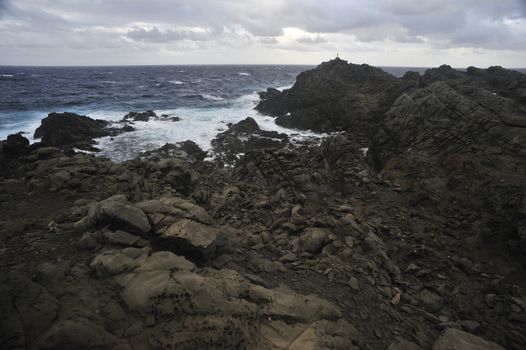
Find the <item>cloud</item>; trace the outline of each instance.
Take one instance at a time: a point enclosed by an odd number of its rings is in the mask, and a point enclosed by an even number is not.
[[[306,36],[298,38],[297,40],[299,43],[308,44],[314,44],[327,43],[328,41],[326,38],[320,35],[315,35],[313,36]]]
[[[53,50],[60,53],[101,50],[112,56],[112,47],[126,51],[131,55],[146,49],[161,56],[167,52],[188,52],[192,50],[222,53],[226,59],[233,57],[228,50],[244,50],[256,57],[279,60],[283,51],[312,52],[329,52],[333,50],[372,53],[386,51],[406,54],[419,59],[429,52],[444,53],[462,49],[468,52],[492,52],[494,59],[504,59],[503,51],[521,53],[526,50],[526,0],[428,0],[416,2],[412,0],[269,0],[265,1],[247,0],[115,0],[95,1],[86,6],[85,0],[0,0],[0,51],[11,50],[10,55],[38,56],[34,50]]]
[[[170,29],[162,31],[155,27],[149,28],[143,28],[135,27],[127,31],[127,37],[132,40],[159,43],[165,43],[175,41],[187,40],[192,41],[204,41],[211,40],[214,34],[213,31],[208,28],[180,28]]]

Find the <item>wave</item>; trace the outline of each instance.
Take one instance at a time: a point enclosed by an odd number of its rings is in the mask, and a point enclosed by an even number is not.
[[[0,74],[0,77],[14,77],[14,75],[10,74]]]
[[[175,85],[181,85],[185,84],[185,82],[177,80],[171,80],[173,81],[168,81],[171,83]]]
[[[243,76],[251,76],[251,74],[247,72],[239,72],[238,75]]]
[[[222,97],[210,94],[202,94],[201,97],[207,100],[214,101],[224,101],[224,97],[223,99]]]

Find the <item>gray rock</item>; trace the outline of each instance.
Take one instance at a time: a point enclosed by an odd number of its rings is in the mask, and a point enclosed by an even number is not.
[[[120,230],[119,230],[115,232],[110,231],[106,231],[104,232],[104,236],[109,243],[116,244],[131,246],[137,245],[141,239],[140,237],[131,234]]]
[[[90,265],[91,268],[95,271],[98,276],[103,277],[115,275],[127,271],[131,270],[135,268],[139,265],[135,260],[120,252],[112,251],[105,251],[94,258]]]
[[[422,348],[416,344],[407,340],[403,339],[398,339],[390,345],[387,350],[422,350]]]
[[[118,343],[118,339],[103,328],[85,319],[77,319],[75,320],[65,320],[55,323],[41,338],[39,344],[41,349],[61,349],[65,350],[88,349],[96,349],[109,348]]]
[[[329,243],[329,234],[326,230],[319,228],[307,228],[302,236],[293,244],[293,248],[295,253],[317,253],[321,251],[325,244]]]
[[[186,250],[198,253],[204,257],[212,256],[216,249],[216,241],[219,233],[217,229],[214,228],[189,219],[181,219],[166,229],[161,235],[165,239],[172,241],[178,245],[181,250]]]
[[[443,305],[443,301],[442,297],[431,291],[427,289],[423,289],[416,297],[418,303],[427,311],[432,313],[437,311],[441,309]]]
[[[432,346],[432,350],[504,350],[504,348],[497,344],[492,342],[490,342],[466,332],[453,328],[446,328]]]
[[[151,226],[145,213],[140,209],[133,205],[129,204],[124,196],[118,195],[92,205],[88,212],[88,215],[81,220],[75,223],[76,230],[86,230],[90,228],[108,226],[113,229],[126,231],[132,233],[146,233],[151,230]]]
[[[178,256],[170,252],[165,251],[154,253],[145,260],[137,270],[138,271],[168,270],[175,270],[192,271],[196,268],[194,264],[183,257]]]

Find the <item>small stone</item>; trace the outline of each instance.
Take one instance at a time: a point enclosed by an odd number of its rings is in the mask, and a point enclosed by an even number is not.
[[[442,315],[441,314],[438,318],[441,323],[445,323],[449,322],[449,317]]]
[[[352,289],[356,290],[360,290],[360,285],[358,279],[356,277],[352,276],[349,281],[349,285],[350,285]]]
[[[289,262],[293,262],[297,260],[297,255],[293,253],[287,253],[279,259],[281,262],[285,263]]]
[[[416,298],[419,304],[427,311],[432,313],[436,312],[441,309],[443,304],[443,300],[440,296],[433,292],[428,289],[424,289],[418,294]]]
[[[480,329],[481,326],[479,322],[472,320],[464,320],[460,322],[463,329],[471,333],[477,333],[481,330]]]
[[[496,299],[496,294],[487,294],[485,297],[485,302],[490,308],[494,308],[496,304],[497,300]]]
[[[401,297],[401,293],[399,290],[391,300],[391,303],[394,305],[398,305],[400,303]]]

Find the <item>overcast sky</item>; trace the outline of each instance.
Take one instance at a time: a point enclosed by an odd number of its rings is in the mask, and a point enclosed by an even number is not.
[[[392,66],[435,66],[445,63],[458,67],[500,65],[508,67],[526,67],[526,0],[233,0],[0,0],[0,64],[19,65],[117,65],[140,64],[267,64],[317,64],[337,55],[352,62]]]

